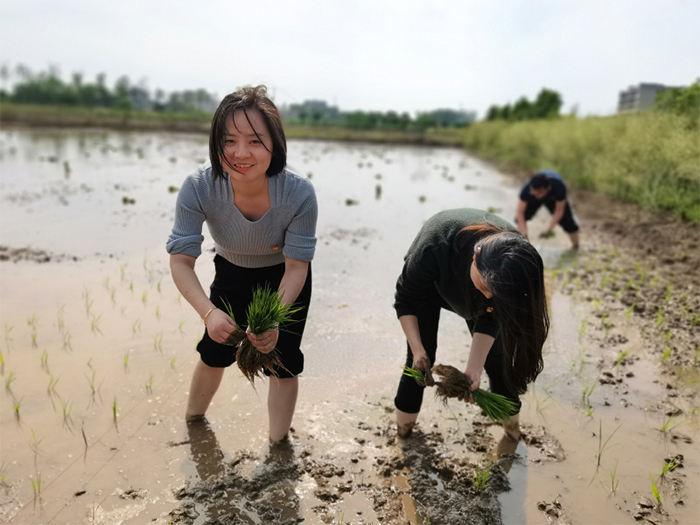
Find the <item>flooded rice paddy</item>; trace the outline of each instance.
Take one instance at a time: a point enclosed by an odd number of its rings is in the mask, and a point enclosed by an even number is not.
[[[0,310],[2,334],[0,368],[0,521],[20,524],[267,523],[446,524],[473,523],[695,523],[700,514],[697,397],[676,395],[658,375],[658,361],[624,311],[596,317],[597,304],[560,291],[564,272],[577,261],[564,235],[535,242],[547,263],[552,321],[544,372],[525,397],[521,415],[525,435],[514,444],[474,408],[453,400],[446,405],[426,396],[418,430],[409,441],[397,440],[393,425],[393,398],[406,346],[392,307],[394,286],[406,250],[424,220],[440,210],[458,207],[486,208],[512,221],[519,183],[457,149],[290,141],[289,168],[313,182],[319,200],[318,247],[313,264],[314,292],[304,343],[306,362],[290,447],[270,450],[267,441],[266,388],[253,389],[235,368],[229,369],[208,413],[208,423],[186,425],[183,416],[202,323],[190,306],[181,298],[171,280],[164,245],[172,225],[177,188],[207,156],[206,136],[151,133],[6,129],[0,132]],[[465,367],[470,340],[464,322],[446,313],[441,328],[438,362]],[[212,244],[205,228],[205,245],[196,270],[206,288],[213,277]],[[541,215],[532,229],[543,229],[549,218]],[[604,357],[615,366],[601,368]]]

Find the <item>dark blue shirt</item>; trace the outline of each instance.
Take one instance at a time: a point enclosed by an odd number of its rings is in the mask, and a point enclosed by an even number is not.
[[[550,170],[540,170],[537,174],[542,173],[547,175],[550,181],[551,185],[550,191],[547,194],[541,201],[561,201],[566,199],[567,191],[564,181],[558,173]],[[531,178],[522,188],[520,194],[520,199],[527,202],[534,201],[539,201],[536,197],[530,193],[531,183]]]

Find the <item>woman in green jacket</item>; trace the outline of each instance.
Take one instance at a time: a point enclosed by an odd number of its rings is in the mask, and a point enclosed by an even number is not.
[[[479,388],[482,372],[486,370],[492,391],[503,395],[521,406],[519,397],[543,369],[542,348],[550,328],[544,287],[543,262],[537,251],[512,225],[496,216],[480,210],[456,209],[441,212],[429,219],[417,235],[406,256],[403,270],[397,282],[394,306],[408,343],[406,366],[428,371],[435,362],[440,309],[451,310],[465,320],[473,337],[465,374],[472,380],[472,390]],[[395,400],[398,435],[406,438],[411,434],[421,407],[424,390],[414,379],[402,375]],[[517,440],[520,434],[517,414],[504,424],[507,436]]]

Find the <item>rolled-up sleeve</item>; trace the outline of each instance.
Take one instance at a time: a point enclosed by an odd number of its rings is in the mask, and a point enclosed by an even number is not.
[[[474,326],[473,333],[482,333],[490,336],[496,339],[500,331],[500,323],[498,317],[493,313],[486,313],[481,315],[477,316]]]
[[[309,185],[307,190],[308,194],[295,214],[285,233],[285,240],[283,252],[286,258],[309,262],[313,259],[317,242],[316,233],[316,229],[318,214],[318,206],[316,196],[313,187]]]
[[[183,254],[198,257],[201,253],[201,246],[204,238],[202,234],[202,226],[206,218],[194,185],[192,178],[188,178],[182,186],[178,195],[176,206],[174,226],[166,244],[166,251],[171,254]]]

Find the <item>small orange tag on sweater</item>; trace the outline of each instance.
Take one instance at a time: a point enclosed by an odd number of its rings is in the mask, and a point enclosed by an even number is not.
[[[490,313],[493,311],[493,308],[491,307],[487,307],[486,310],[489,314]]]
[[[278,245],[274,245],[271,247],[273,251],[274,249],[275,251],[279,249],[279,246]]]

